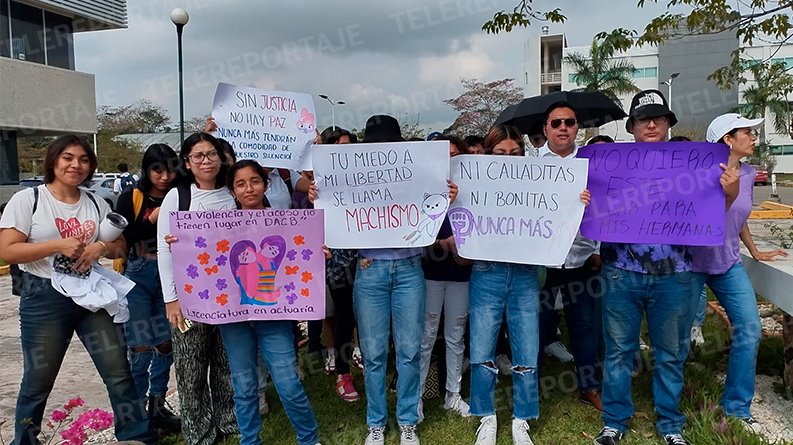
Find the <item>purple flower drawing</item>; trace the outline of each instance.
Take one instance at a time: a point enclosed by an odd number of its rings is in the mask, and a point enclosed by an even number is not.
[[[204,290],[199,292],[199,297],[204,300],[208,300],[209,298],[209,290],[207,289]]]
[[[228,258],[224,255],[221,255],[216,258],[216,264],[219,266],[225,266],[227,262]]]
[[[290,261],[294,261],[296,257],[297,253],[297,251],[293,249],[292,249],[288,251],[286,255],[289,260]]]
[[[290,291],[294,291],[296,288],[295,283],[293,282],[291,282],[284,286],[284,290],[289,292]]]
[[[226,280],[227,279],[218,279],[215,286],[220,292],[228,287]]]
[[[304,261],[309,261],[311,257],[312,254],[313,256],[313,251],[310,249],[303,249],[301,252],[302,257]]]
[[[288,295],[287,294],[286,298],[289,304],[292,306],[297,299],[297,295],[294,293],[292,293]]]
[[[193,266],[192,264],[187,267],[186,271],[188,276],[193,279],[197,278],[199,274],[198,272],[198,268],[194,265]]]
[[[206,240],[206,239],[202,237],[198,237],[195,241],[195,246],[202,249],[207,247]]]

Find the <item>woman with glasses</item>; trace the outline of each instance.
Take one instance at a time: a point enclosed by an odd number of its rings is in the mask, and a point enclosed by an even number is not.
[[[187,445],[211,445],[218,436],[239,434],[234,412],[233,391],[228,361],[218,329],[214,326],[196,322],[186,324],[180,306],[174,279],[172,255],[166,237],[171,233],[169,217],[157,220],[158,246],[158,265],[168,320],[174,328],[172,334],[174,363],[180,400],[182,420],[182,432]],[[195,133],[185,140],[180,151],[180,156],[185,163],[182,185],[168,192],[162,203],[160,213],[166,215],[179,210],[223,210],[236,208],[234,199],[225,184],[226,174],[228,167],[223,148],[217,139],[206,133]],[[171,237],[170,242],[179,242]]]
[[[495,389],[498,372],[495,361],[496,341],[502,321],[506,317],[513,360],[512,377],[514,406],[511,427],[513,443],[517,445],[532,445],[527,420],[539,419],[538,366],[539,338],[539,287],[536,266],[532,265],[491,261],[474,261],[469,286],[470,311],[471,391],[470,414],[481,418],[477,434],[476,445],[496,445],[497,424],[495,406]],[[485,154],[505,156],[524,156],[525,148],[523,136],[516,127],[500,125],[490,129],[484,140]],[[589,192],[585,190],[579,197],[585,204],[589,204]]]

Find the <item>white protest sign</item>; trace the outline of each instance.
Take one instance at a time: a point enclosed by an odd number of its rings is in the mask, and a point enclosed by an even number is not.
[[[460,256],[469,259],[554,266],[563,264],[578,231],[584,210],[579,194],[586,189],[588,162],[583,159],[573,159],[503,156],[463,155],[451,159],[451,178],[459,187],[459,194],[448,213]]]
[[[243,87],[219,82],[213,102],[212,115],[218,127],[216,136],[225,139],[233,146],[238,159],[252,159],[264,166],[299,170],[305,167],[305,158],[316,136],[315,110],[313,101],[310,94]]]
[[[311,154],[318,195],[314,208],[325,210],[325,243],[332,248],[394,248],[426,246],[434,242],[448,209],[449,141],[359,144],[315,145]]]

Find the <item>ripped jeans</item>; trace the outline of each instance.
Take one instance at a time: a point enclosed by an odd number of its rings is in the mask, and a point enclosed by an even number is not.
[[[505,315],[513,361],[513,392],[504,396],[505,401],[513,400],[513,418],[524,420],[539,418],[538,376],[537,363],[539,347],[539,290],[536,266],[497,262],[475,261],[469,287],[470,298],[471,410],[473,416],[486,416],[495,414],[495,389],[498,373],[495,363],[496,340]]]
[[[440,281],[426,280],[426,299],[424,333],[421,348],[421,387],[423,391],[429,369],[431,353],[436,340],[442,311],[444,315],[444,330],[443,335],[446,347],[446,391],[459,394],[461,386],[462,372],[464,354],[464,337],[468,313],[469,297],[468,299],[469,282]]]

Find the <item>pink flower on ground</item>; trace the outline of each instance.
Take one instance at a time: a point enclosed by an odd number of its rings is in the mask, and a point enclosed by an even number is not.
[[[52,421],[57,422],[61,422],[67,419],[68,415],[66,412],[59,410],[54,410],[51,415],[51,417]]]
[[[84,405],[84,401],[79,397],[75,397],[77,398],[70,399],[67,404],[64,405],[64,409],[69,410],[79,407]]]

